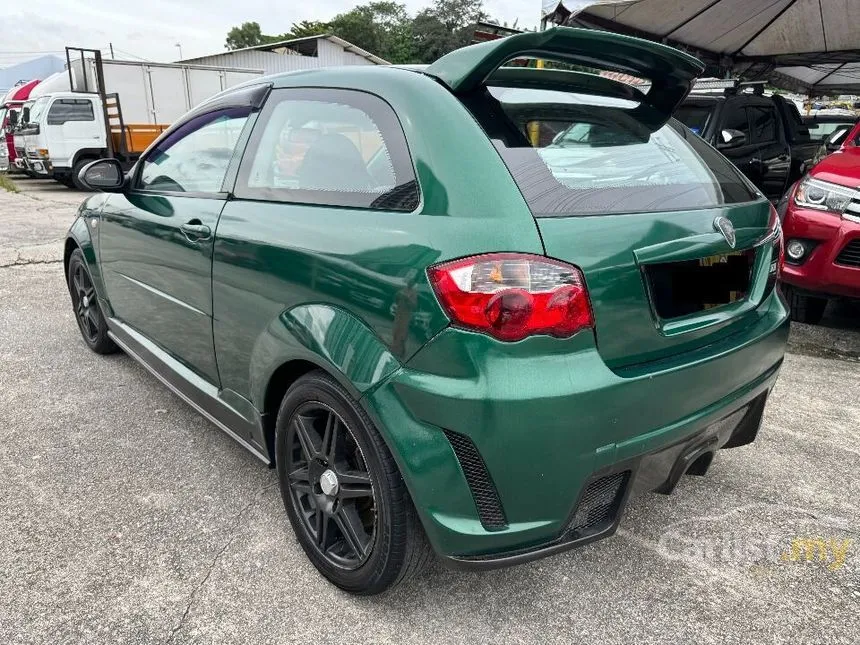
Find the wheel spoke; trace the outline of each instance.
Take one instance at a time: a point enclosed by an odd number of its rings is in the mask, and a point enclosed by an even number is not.
[[[356,510],[351,506],[341,506],[333,517],[347,544],[359,559],[364,557],[367,547],[367,539],[363,526]]]
[[[315,538],[317,544],[324,553],[327,549],[328,545],[328,528],[330,523],[329,518],[322,510],[318,510],[315,515]]]
[[[73,286],[75,291],[80,295],[81,290],[82,292],[82,287],[80,279],[80,267],[78,267],[74,273],[72,277]]]
[[[338,497],[343,500],[348,499],[372,497],[373,493],[369,474],[358,471],[345,471],[347,472],[337,473],[338,479],[340,485],[338,493]]]
[[[295,415],[293,422],[294,431],[301,445],[306,461],[310,462],[315,457],[316,453],[315,447],[304,421],[300,415]]]
[[[323,440],[320,453],[328,459],[329,464],[333,464],[335,459],[337,444],[337,439],[340,423],[339,419],[334,412],[329,412],[326,421],[325,431],[323,436]]]
[[[95,292],[93,286],[88,286],[90,287],[85,288],[84,293],[85,296],[92,301],[94,300],[95,296]]]
[[[312,489],[310,481],[308,466],[304,466],[295,470],[289,474],[290,485],[293,490],[304,493],[310,493]]]
[[[93,335],[98,334],[98,323],[94,309],[91,307],[86,309],[86,316],[88,324],[91,330]]]

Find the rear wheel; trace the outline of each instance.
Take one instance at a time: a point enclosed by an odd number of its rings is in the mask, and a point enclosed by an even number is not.
[[[391,454],[372,422],[347,392],[324,372],[313,372],[298,380],[288,391],[278,413],[276,435],[276,461],[282,496],[293,529],[302,548],[321,574],[338,587],[355,594],[368,595],[379,593],[412,576],[426,565],[432,553],[402,478]]]
[[[101,354],[108,354],[118,351],[118,347],[108,335],[108,327],[100,308],[90,274],[84,261],[83,255],[80,249],[75,249],[71,255],[68,270],[68,285],[76,320],[85,343],[95,352]]]
[[[784,285],[783,291],[788,301],[791,312],[791,319],[798,322],[815,325],[821,321],[828,302],[826,298],[820,298],[799,293],[792,287]]]

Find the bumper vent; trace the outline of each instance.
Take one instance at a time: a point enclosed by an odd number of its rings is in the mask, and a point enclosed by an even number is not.
[[[835,263],[848,266],[860,267],[860,239],[855,239],[845,245],[836,258]]]
[[[569,527],[569,533],[576,539],[600,533],[611,527],[615,521],[621,506],[630,476],[630,471],[625,471],[596,479],[589,484],[581,497],[572,521]]]
[[[473,442],[467,436],[448,430],[443,430],[454,451],[463,471],[475,502],[482,525],[488,529],[499,529],[507,526],[507,521],[494,484],[480,455]]]

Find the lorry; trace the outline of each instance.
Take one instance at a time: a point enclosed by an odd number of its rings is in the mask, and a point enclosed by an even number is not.
[[[810,136],[809,130],[793,102],[777,94],[766,97],[764,83],[743,83],[736,79],[728,79],[723,81],[699,82],[674,114],[678,119],[716,148],[731,161],[772,201],[779,200],[787,188],[803,175],[812,165],[818,145]]]
[[[3,143],[0,147],[0,171],[7,171],[14,167],[16,156],[13,139],[13,124],[18,121],[21,109],[29,97],[33,89],[41,82],[37,79],[20,83],[9,90],[0,103],[0,131],[3,137]]]
[[[67,68],[61,88],[52,77],[49,92],[38,92],[36,98],[24,106],[22,122],[16,132],[16,147],[23,145],[26,169],[37,176],[51,177],[70,187],[83,188],[78,179],[79,170],[94,159],[114,158],[129,169],[141,154],[171,123],[198,103],[230,87],[263,75],[259,70],[103,59],[100,51],[66,47]]]

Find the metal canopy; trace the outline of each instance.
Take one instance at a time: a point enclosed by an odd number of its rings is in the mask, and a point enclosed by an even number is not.
[[[860,93],[860,0],[632,0],[628,3],[590,7],[573,18],[573,23],[648,38],[688,50],[712,64],[752,79],[766,78],[791,89],[812,93]]]

